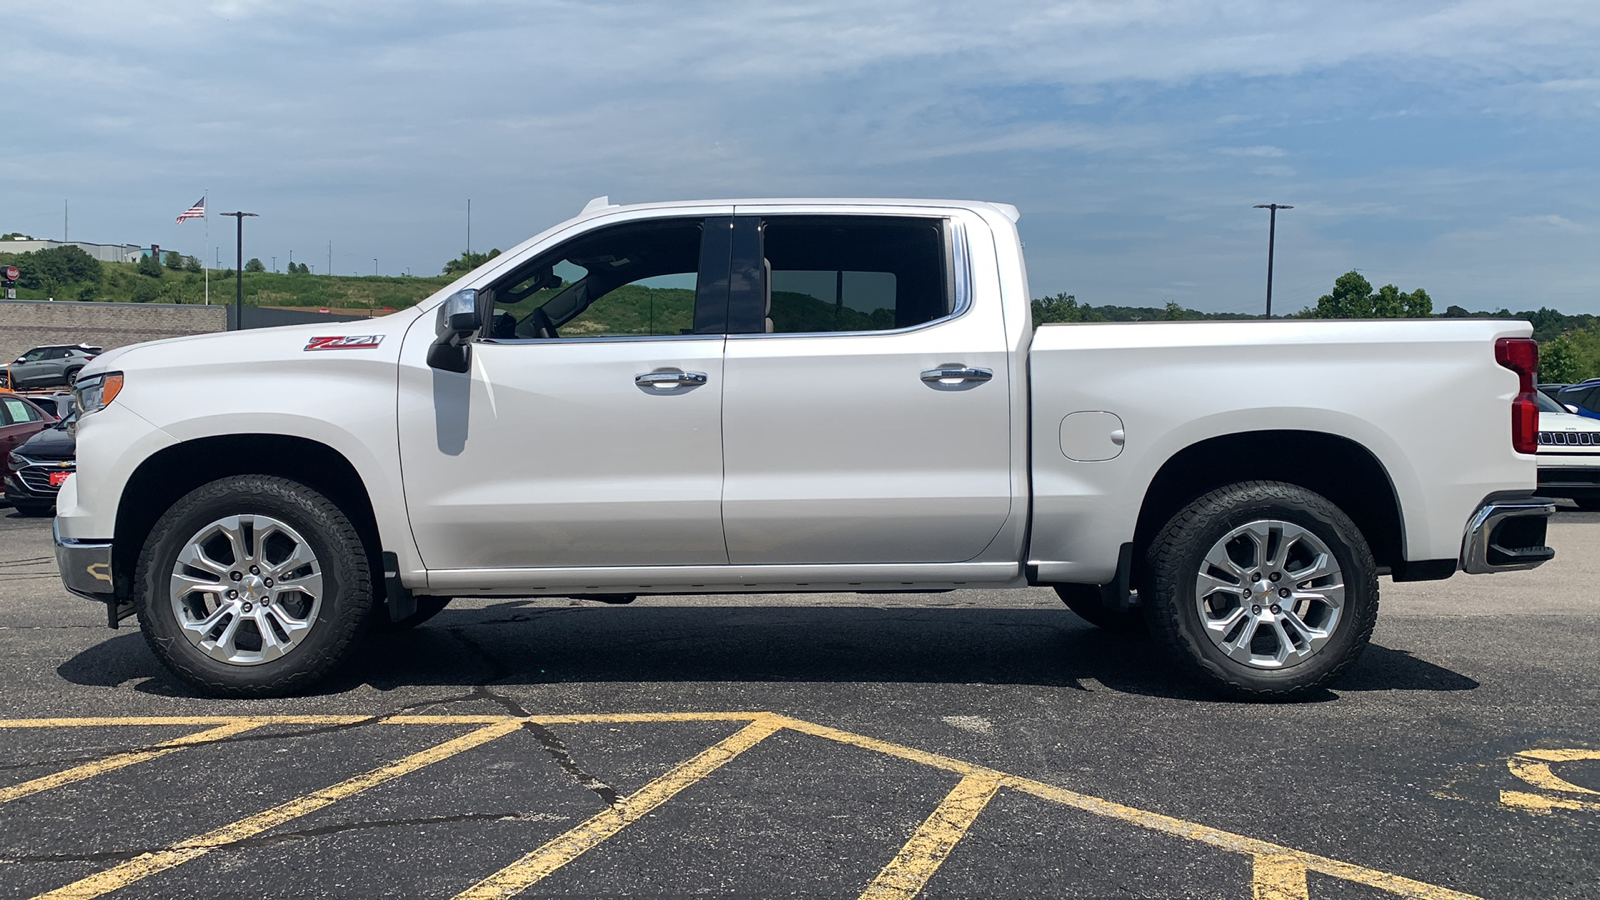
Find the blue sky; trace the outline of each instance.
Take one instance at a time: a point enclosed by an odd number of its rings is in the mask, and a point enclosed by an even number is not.
[[[637,2],[164,2],[80,0],[71,4],[8,4],[0,75],[9,122],[0,154],[0,230],[60,238],[65,198],[75,240],[151,243],[210,258],[200,223],[172,224],[177,214],[209,189],[212,209],[260,212],[246,227],[246,254],[325,267],[330,239],[336,273],[433,273],[466,246],[466,200],[471,197],[473,248],[509,247],[607,193],[615,202],[761,195],[950,197],[1001,200],[1019,205],[1034,295],[1069,291],[1085,302],[1256,311],[1263,301],[1267,218],[1254,203],[1293,203],[1279,218],[1275,310],[1312,305],[1339,273],[1358,267],[1373,283],[1426,288],[1438,306],[1600,312],[1600,10],[1593,0],[1341,3],[1151,0],[1108,2]],[[210,245],[231,254],[231,220],[212,219]]]

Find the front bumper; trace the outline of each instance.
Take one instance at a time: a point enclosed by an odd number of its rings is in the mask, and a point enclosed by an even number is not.
[[[89,541],[62,538],[59,527],[53,523],[52,528],[56,556],[63,585],[70,593],[107,605],[108,625],[115,628],[118,621],[133,613],[131,603],[119,603],[114,587],[112,571],[112,543],[108,541]]]
[[[1468,523],[1463,540],[1461,555],[1461,568],[1468,574],[1477,574],[1532,569],[1554,557],[1554,550],[1545,545],[1547,523],[1555,511],[1554,501],[1545,498],[1525,496],[1517,497],[1491,496],[1484,501]]]

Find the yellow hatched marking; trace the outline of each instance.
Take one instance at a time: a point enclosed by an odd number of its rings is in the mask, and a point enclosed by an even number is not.
[[[751,721],[746,728],[674,769],[628,798],[463,893],[460,897],[507,897],[521,891],[593,847],[774,732],[788,729],[1018,790],[1044,800],[1255,858],[1258,883],[1263,873],[1282,882],[1294,866],[1417,900],[1482,900],[1471,895],[1109,801],[947,757],[800,720],[766,713],[662,713],[550,715],[529,717],[426,715],[391,716],[219,716],[29,719],[0,720],[0,729],[109,726],[251,725],[474,724],[487,727],[372,772],[250,818],[121,865],[38,898],[95,897],[257,833],[520,728],[522,723],[568,724],[730,721]],[[1502,803],[1542,811],[1553,809],[1600,809],[1591,801],[1503,791]],[[1536,764],[1593,758],[1595,751],[1524,751]],[[1548,766],[1512,770],[1541,777]],[[1591,791],[1563,781],[1570,789],[1587,794]]]
[[[701,780],[783,727],[776,717],[759,716],[750,725],[681,764],[604,811],[457,895],[456,900],[487,900],[491,898],[509,898],[521,892],[619,832],[685,789]]]
[[[1309,900],[1306,866],[1295,857],[1283,855],[1255,855],[1253,862],[1253,900]]]
[[[122,753],[6,788],[0,789],[1,804],[177,752],[187,747],[211,742],[261,727],[267,722],[259,720],[242,720],[164,742],[149,749]]]
[[[521,719],[506,719],[321,790],[295,799],[253,816],[177,843],[166,849],[142,856],[40,896],[35,900],[85,900],[100,896],[204,855],[217,847],[233,844],[430,765],[520,729]]]
[[[998,779],[1002,787],[1021,791],[1044,800],[1237,853],[1293,858],[1307,869],[1416,900],[1482,900],[1476,896],[1331,859],[1176,818],[1131,807],[931,753],[803,721],[784,717],[781,722],[790,729],[968,776],[984,776]]]
[[[972,775],[961,780],[861,895],[861,900],[912,900],[946,859],[999,789],[1000,781],[996,778]]]

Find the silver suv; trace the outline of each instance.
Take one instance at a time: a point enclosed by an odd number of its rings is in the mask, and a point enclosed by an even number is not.
[[[102,352],[102,348],[80,344],[76,345],[57,345],[37,347],[24,354],[8,366],[7,386],[15,390],[73,384],[79,372],[87,362]]]

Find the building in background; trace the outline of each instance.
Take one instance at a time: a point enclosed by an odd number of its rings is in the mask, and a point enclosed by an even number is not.
[[[101,262],[136,263],[147,250],[144,246],[128,244],[103,244],[75,241],[62,241],[27,239],[8,239],[0,242],[0,253],[23,253],[74,245]]]

